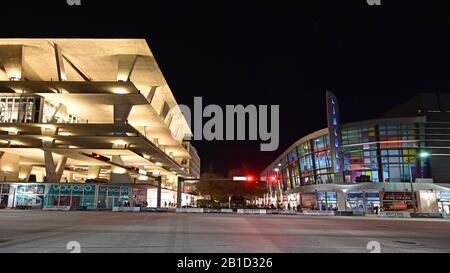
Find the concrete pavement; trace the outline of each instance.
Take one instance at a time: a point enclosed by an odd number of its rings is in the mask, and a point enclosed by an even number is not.
[[[82,252],[138,252],[189,253],[218,252],[235,253],[270,252],[343,252],[368,253],[367,244],[372,240],[380,243],[382,252],[450,252],[450,220],[410,219],[406,220],[353,217],[316,217],[269,215],[182,214],[168,213],[124,213],[102,212],[57,212],[0,210],[0,252],[67,252],[66,247],[68,242],[75,241],[80,243]]]

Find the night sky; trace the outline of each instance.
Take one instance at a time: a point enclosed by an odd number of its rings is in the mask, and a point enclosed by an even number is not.
[[[146,38],[178,102],[191,106],[194,96],[202,96],[205,104],[254,104],[281,105],[280,146],[278,151],[261,153],[258,142],[194,142],[201,156],[203,171],[211,166],[218,172],[226,173],[228,169],[245,165],[256,173],[260,171],[295,141],[305,135],[326,126],[325,89],[333,91],[339,97],[343,122],[374,118],[419,92],[448,92],[450,83],[450,17],[443,1],[420,1],[382,0],[382,6],[368,6],[366,0],[298,1],[251,1],[237,0],[217,1],[211,0],[199,1],[82,0],[82,7],[69,7],[65,0],[41,1],[1,1],[2,19],[1,37]]]

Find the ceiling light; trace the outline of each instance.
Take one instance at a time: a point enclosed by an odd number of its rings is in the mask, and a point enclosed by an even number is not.
[[[16,146],[20,146],[25,145],[21,142],[17,141],[12,141],[11,140],[10,145]]]
[[[117,140],[113,142],[113,144],[123,146],[127,144],[128,143],[122,140]]]
[[[41,126],[43,127],[41,128],[46,129],[55,129],[55,126],[50,124],[46,124]]]
[[[122,88],[116,88],[112,91],[116,94],[127,94],[129,93],[126,89]]]
[[[9,135],[17,135],[19,131],[15,128],[4,128],[1,130],[3,130],[9,133]]]
[[[12,70],[14,71],[9,71],[9,73],[7,73],[11,81],[16,81],[20,79],[21,77],[21,71],[17,70]]]
[[[140,175],[138,178],[138,180],[143,181],[149,180],[148,179],[148,177],[144,175]]]

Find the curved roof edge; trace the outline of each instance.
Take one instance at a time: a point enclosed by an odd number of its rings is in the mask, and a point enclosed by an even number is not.
[[[346,184],[317,184],[313,185],[303,186],[287,191],[286,194],[299,193],[297,192],[308,193],[313,193],[317,191],[332,192],[340,191],[344,190],[355,191],[383,191],[400,192],[404,192],[406,187],[410,192],[410,182],[406,183],[396,182],[392,183],[376,182],[366,182],[368,183]],[[414,190],[420,191],[421,190],[446,191],[450,191],[450,185],[440,185],[432,183],[414,183]]]

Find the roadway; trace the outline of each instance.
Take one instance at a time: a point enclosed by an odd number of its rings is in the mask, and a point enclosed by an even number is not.
[[[149,213],[77,212],[16,211],[8,210],[0,210],[0,253],[14,252],[66,252],[67,242],[76,241],[80,243],[82,252],[128,252],[139,253],[143,252],[174,253],[234,253],[311,252],[315,253],[334,252],[368,253],[367,244],[371,241],[379,242],[382,252],[450,252],[450,220],[434,220],[412,219],[406,220],[362,217],[358,218],[346,217],[318,217],[267,215],[244,215]]]

